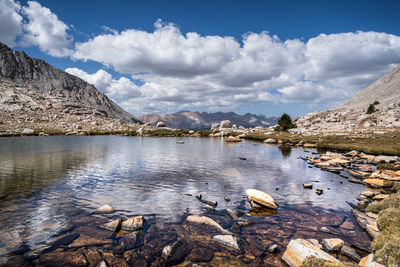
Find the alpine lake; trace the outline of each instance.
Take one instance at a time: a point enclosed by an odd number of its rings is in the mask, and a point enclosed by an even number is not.
[[[96,266],[103,260],[110,266],[193,266],[284,266],[280,258],[292,238],[318,239],[338,237],[362,251],[369,249],[370,241],[354,219],[348,202],[355,203],[357,195],[367,188],[359,184],[350,183],[342,176],[313,167],[301,157],[321,153],[315,149],[307,150],[300,147],[276,146],[246,140],[239,143],[227,143],[218,138],[203,138],[95,136],[52,136],[48,137],[17,137],[0,139],[0,265],[27,266]],[[212,240],[217,233],[214,229],[189,223],[185,219],[190,215],[204,215],[214,220],[238,239],[240,250],[230,248]],[[262,190],[272,196],[278,205],[278,210],[258,209],[253,211],[244,192],[248,189]],[[124,231],[113,232],[101,227],[106,223],[121,218],[126,219],[140,214],[146,220],[142,230],[134,232]],[[162,249],[178,240],[184,244],[168,259],[162,257]],[[105,203],[116,209],[115,213],[99,215],[91,213]],[[212,210],[195,197],[199,192],[204,200],[217,201],[217,206]],[[245,224],[240,224],[227,214],[226,209],[235,210]],[[313,183],[314,189],[303,189],[303,183]],[[316,194],[316,188],[323,188],[323,195]],[[272,253],[267,250],[274,243],[276,247]],[[341,259],[345,256],[337,255]]]

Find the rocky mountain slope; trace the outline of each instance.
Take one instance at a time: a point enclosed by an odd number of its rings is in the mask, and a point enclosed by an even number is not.
[[[164,122],[167,126],[171,128],[188,129],[209,129],[215,123],[219,123],[224,120],[230,120],[232,124],[236,124],[238,126],[242,126],[247,128],[251,127],[264,126],[268,126],[273,125],[277,123],[278,118],[274,117],[267,117],[263,115],[258,115],[247,113],[243,115],[239,115],[233,112],[224,113],[224,112],[209,113],[205,112],[199,112],[182,111],[172,114],[152,114],[140,116],[138,119],[145,123],[149,123],[154,125],[160,121]]]
[[[29,86],[22,86],[0,76],[0,136],[40,134],[38,135],[57,134],[85,134],[107,132],[125,132],[134,130],[135,126],[130,124],[126,124],[120,119],[111,117],[102,110],[95,109],[90,105],[82,104],[81,102],[68,99],[62,94],[55,95],[46,93]]]
[[[125,123],[138,123],[139,121],[133,116],[124,110],[112,101],[105,95],[97,90],[94,86],[75,76],[69,74],[48,64],[42,60],[31,58],[21,51],[16,51],[11,49],[4,44],[0,42],[0,77],[4,80],[10,81],[7,86],[16,86],[22,88],[29,88],[29,90],[37,90],[39,95],[43,94],[46,96],[55,96],[65,99],[65,101],[71,101],[92,110],[95,113],[100,112],[104,118],[114,119],[118,119]],[[6,91],[2,87],[2,92]],[[15,93],[20,92],[17,89]]]
[[[296,120],[298,128],[292,131],[302,132],[319,131],[328,132],[347,131],[359,129],[392,128],[400,128],[400,65],[392,70],[363,90],[358,94],[343,104],[333,109],[325,111],[310,113]],[[371,104],[374,106],[375,111],[367,114],[368,109]]]

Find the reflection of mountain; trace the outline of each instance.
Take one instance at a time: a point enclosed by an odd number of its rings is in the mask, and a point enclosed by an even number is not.
[[[89,160],[85,153],[79,153],[85,151],[60,150],[56,147],[52,148],[51,137],[42,147],[35,142],[35,138],[26,138],[24,139],[6,139],[0,140],[0,153],[1,157],[0,166],[0,206],[6,205],[6,201],[20,197],[22,198],[39,191],[44,190],[48,187],[54,186],[58,183],[63,181],[69,170],[73,170],[82,167]]]
[[[76,205],[75,199],[68,196],[70,192],[64,185],[68,178],[69,173],[84,168],[92,158],[94,151],[98,157],[104,154],[103,147],[99,146],[93,149],[75,139],[58,137],[51,137],[43,138],[32,137],[28,138],[14,138],[0,139],[0,258],[6,253],[24,248],[35,248],[39,244],[46,240],[69,224],[70,218],[81,208]]]

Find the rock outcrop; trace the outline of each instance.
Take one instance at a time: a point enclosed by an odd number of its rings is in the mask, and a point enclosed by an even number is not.
[[[370,85],[355,96],[343,104],[333,109],[325,111],[321,111],[308,114],[294,121],[298,128],[290,130],[295,132],[320,131],[340,131],[358,128],[384,127],[385,128],[400,128],[400,65]],[[372,103],[376,111],[367,115],[367,110]]]
[[[79,103],[79,106],[89,109],[81,112],[98,112],[104,117],[120,120],[125,123],[138,123],[139,120],[124,110],[107,97],[106,95],[100,92],[92,85],[79,78],[52,66],[44,61],[27,56],[24,52],[12,50],[4,44],[0,42],[0,78],[10,82],[14,88],[25,88],[31,90],[33,89],[41,92],[43,97],[50,96],[62,98],[64,102]],[[3,85],[1,87],[3,93],[5,92]],[[4,96],[1,96],[2,101]],[[14,97],[8,96],[12,99]]]

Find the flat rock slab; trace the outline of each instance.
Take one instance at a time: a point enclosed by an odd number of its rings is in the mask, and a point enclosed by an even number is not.
[[[222,228],[222,226],[220,225],[212,219],[208,217],[204,216],[192,216],[192,215],[187,217],[186,221],[190,223],[201,225],[216,230],[221,233],[226,235],[231,234],[230,232]]]
[[[392,187],[394,183],[395,182],[387,180],[381,179],[366,179],[362,181],[366,183],[369,185],[377,187],[381,187],[385,188]]]
[[[312,244],[308,241],[303,239],[292,239],[289,243],[285,252],[282,259],[285,263],[291,267],[298,267],[302,265],[305,260],[309,257],[313,257],[334,263],[339,263],[339,261],[335,258],[329,254],[323,251]]]
[[[236,237],[235,237],[231,235],[217,235],[212,238],[217,242],[234,249],[239,250],[240,250],[240,248],[237,241]]]

